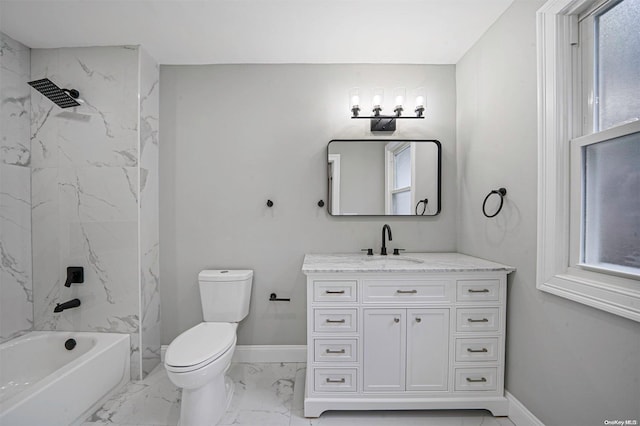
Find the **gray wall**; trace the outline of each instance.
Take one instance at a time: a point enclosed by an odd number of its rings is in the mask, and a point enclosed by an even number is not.
[[[537,138],[535,12],[544,1],[530,0],[515,2],[457,65],[459,214],[458,251],[515,266],[517,270],[509,280],[506,388],[547,425],[602,425],[605,420],[640,419],[640,328],[637,323],[536,290],[536,220]],[[508,193],[503,211],[494,219],[485,219],[480,209],[484,197],[491,189],[506,186]]]
[[[304,344],[306,340],[305,278],[300,270],[305,253],[353,252],[369,246],[379,250],[382,224],[390,223],[395,240],[389,245],[415,251],[453,251],[456,243],[455,122],[455,68],[451,66],[365,65],[216,65],[212,66],[162,66],[160,90],[162,144],[160,148],[160,207],[162,342],[167,344],[180,333],[202,320],[197,281],[197,273],[204,268],[252,268],[255,273],[250,313],[238,330],[240,344]],[[440,140],[443,145],[443,212],[431,218],[334,218],[316,204],[326,197],[326,145],[333,138],[371,138],[367,120],[350,120],[348,89],[356,86],[363,88],[385,87],[389,94],[394,87],[426,87],[428,102],[427,119],[400,121],[394,138],[409,137]],[[292,299],[291,303],[267,302],[270,292]],[[270,210],[265,204],[268,198],[276,204]],[[367,103],[365,90],[362,104]]]

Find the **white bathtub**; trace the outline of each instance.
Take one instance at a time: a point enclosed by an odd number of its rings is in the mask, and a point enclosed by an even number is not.
[[[31,332],[0,345],[0,425],[6,426],[68,425],[80,420],[113,392],[128,382],[130,356],[129,334],[77,332]],[[70,351],[65,348],[65,342],[72,337],[77,343],[76,347]]]

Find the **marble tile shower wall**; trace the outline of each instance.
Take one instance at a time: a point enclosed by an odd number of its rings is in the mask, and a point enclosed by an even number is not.
[[[140,52],[140,169],[139,180],[140,202],[140,280],[141,302],[141,347],[142,371],[145,376],[158,364],[160,357],[160,304],[159,281],[159,154],[159,66],[141,47]]]
[[[142,351],[145,346],[141,329],[141,272],[143,268],[141,259],[148,250],[139,240],[141,231],[141,197],[149,198],[142,184],[149,171],[141,169],[139,119],[140,110],[139,92],[142,88],[140,68],[140,50],[137,46],[79,48],[33,49],[31,57],[31,79],[48,77],[61,86],[78,89],[86,104],[74,111],[63,111],[38,93],[33,92],[31,109],[33,273],[34,299],[34,328],[41,330],[82,330],[127,333],[131,335],[131,372],[133,380],[142,377]],[[85,266],[85,283],[67,288],[63,286],[66,266]],[[55,304],[78,297],[83,304],[79,308],[53,314]]]
[[[0,32],[0,204],[0,343],[32,328],[33,324],[33,301],[31,255],[31,228],[30,213],[31,209],[30,150],[30,126],[29,122],[30,100],[28,81],[30,73],[30,49]]]

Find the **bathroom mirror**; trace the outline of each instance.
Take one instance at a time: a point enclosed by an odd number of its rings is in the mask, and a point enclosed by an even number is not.
[[[336,216],[434,216],[440,213],[441,187],[441,143],[436,140],[331,140],[328,145],[327,151],[328,171],[328,200],[327,207],[330,214]]]

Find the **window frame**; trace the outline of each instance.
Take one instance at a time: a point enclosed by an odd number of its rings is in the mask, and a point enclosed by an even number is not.
[[[393,193],[404,192],[409,191],[410,195],[411,203],[410,207],[415,205],[416,201],[415,190],[415,162],[416,150],[414,142],[390,142],[385,145],[385,161],[386,165],[385,172],[385,215],[395,215],[393,208]],[[395,154],[406,149],[410,149],[410,171],[411,181],[410,186],[401,188],[395,188]]]
[[[602,2],[595,3],[591,0],[548,0],[537,13],[538,85],[538,212],[536,285],[539,290],[559,296],[636,321],[640,321],[640,280],[582,267],[574,262],[576,256],[573,237],[576,230],[580,232],[580,223],[571,219],[571,204],[581,199],[580,189],[572,181],[572,174],[570,141],[583,134],[584,117],[589,113],[582,108],[581,98],[585,89],[582,83],[582,58],[578,47],[579,35],[579,14],[591,8],[600,7]]]

